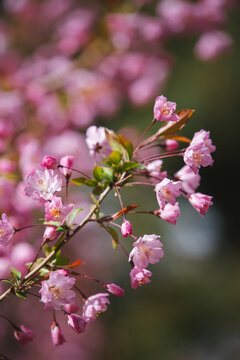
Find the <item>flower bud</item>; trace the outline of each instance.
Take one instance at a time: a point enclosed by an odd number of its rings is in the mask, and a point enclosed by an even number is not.
[[[24,345],[28,342],[32,341],[34,337],[34,333],[29,329],[22,325],[21,324],[20,328],[14,331],[14,337],[23,345]]]
[[[64,174],[62,175],[70,177],[71,173],[72,173],[72,169],[71,169],[73,165],[74,159],[74,157],[69,155],[62,157],[60,160],[60,166],[61,164],[60,171]]]
[[[54,169],[52,170],[56,169],[57,163],[57,162],[56,158],[49,156],[44,156],[41,162],[41,166],[48,169]]]
[[[85,332],[86,322],[83,317],[80,316],[75,314],[70,314],[72,315],[67,315],[66,317],[68,321],[68,326],[69,324],[72,328],[78,335],[84,332],[84,330]]]
[[[51,326],[51,334],[52,342],[54,346],[62,345],[66,341],[63,336],[61,329],[55,321],[54,320]]]
[[[44,233],[43,237],[43,241],[45,242],[49,241],[53,241],[54,240],[58,237],[59,233],[56,232],[56,228],[53,226],[47,226]]]
[[[64,269],[55,270],[58,272],[58,273],[64,275],[65,277],[69,276],[68,271]]]
[[[132,224],[127,220],[124,220],[124,221],[121,226],[121,232],[122,236],[127,237],[128,237],[128,236],[133,234],[132,228]]]
[[[117,285],[113,283],[109,283],[111,284],[105,284],[103,285],[105,289],[109,291],[112,294],[119,297],[124,295],[124,290],[120,287]]]
[[[173,151],[177,149],[179,145],[178,141],[177,141],[173,139],[167,139],[165,140],[163,145],[164,145],[166,151],[169,152]]]

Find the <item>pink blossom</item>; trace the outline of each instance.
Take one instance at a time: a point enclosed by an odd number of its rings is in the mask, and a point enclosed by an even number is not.
[[[28,342],[32,341],[34,337],[34,333],[29,329],[24,326],[25,325],[21,325],[20,328],[14,331],[14,337],[23,345],[24,345]]]
[[[176,201],[176,197],[180,195],[180,190],[182,185],[180,181],[175,182],[166,178],[161,181],[161,182],[157,184],[155,189],[157,197],[157,200],[161,209],[164,209],[166,201],[170,203],[171,205],[175,205]]]
[[[45,205],[45,218],[46,222],[51,222],[49,221],[58,222],[60,225],[63,224],[68,214],[73,210],[74,206],[75,205],[63,205],[62,203],[62,199],[59,197],[54,196],[51,202],[46,202]]]
[[[98,159],[102,157],[102,156],[106,156],[110,155],[111,151],[112,151],[108,143],[106,136],[106,130],[111,133],[113,132],[103,127],[100,127],[92,126],[87,129],[86,134],[86,142],[89,149],[89,152],[91,156],[96,156],[97,158]]]
[[[124,220],[121,226],[121,232],[122,236],[127,237],[128,237],[128,236],[133,234],[132,228],[132,224],[127,220]]]
[[[201,178],[199,174],[194,172],[188,165],[186,165],[183,167],[176,173],[174,175],[176,179],[181,181],[182,183],[182,188],[185,192],[189,194],[194,192],[199,185],[200,184],[200,180]]]
[[[174,204],[176,205],[172,205],[169,203],[165,205],[164,209],[159,209],[159,211],[158,213],[161,219],[165,221],[174,225],[176,225],[177,222],[177,218],[179,218],[180,214],[179,204],[177,203]]]
[[[63,167],[60,167],[60,171],[62,172],[64,176],[70,177],[70,176],[72,172],[72,168],[74,160],[74,157],[70,155],[69,155],[62,157],[60,160],[60,165]]]
[[[54,321],[53,322],[51,326],[51,336],[53,345],[56,346],[62,345],[66,341],[62,333],[62,331],[58,324]]]
[[[153,275],[152,274],[149,270],[144,269],[140,269],[135,266],[131,271],[130,274],[131,282],[131,286],[134,290],[135,289],[139,286],[141,286],[150,282],[152,281],[148,278]]]
[[[178,121],[179,119],[178,115],[174,113],[176,110],[176,103],[168,101],[167,102],[167,98],[162,95],[156,98],[153,111],[154,113],[154,119],[157,121]]]
[[[71,278],[59,273],[58,271],[52,271],[49,276],[49,280],[42,281],[42,286],[39,292],[40,292],[41,296],[41,300],[45,305],[44,309],[47,310],[55,309],[56,310],[61,310],[65,304],[70,303],[75,296],[75,291],[70,290],[73,286],[75,282],[75,278]]]
[[[41,162],[41,166],[47,169],[54,169],[52,170],[56,169],[57,163],[57,162],[56,158],[55,158],[51,156],[44,156]]]
[[[198,58],[199,59],[203,61],[213,61],[217,59],[222,55],[230,50],[232,46],[233,42],[232,38],[226,33],[224,31],[214,30],[215,31],[210,31],[202,34],[197,43],[195,47],[195,53]]]
[[[83,306],[83,313],[82,315],[84,319],[85,319],[87,323],[94,321],[99,314],[99,313],[104,312],[107,310],[107,305],[111,303],[110,302],[108,298],[109,294],[105,293],[99,293],[89,297],[85,302]]]
[[[118,297],[123,296],[124,294],[124,290],[119,286],[113,283],[109,283],[111,284],[105,284],[103,285],[105,289],[111,293],[112,294]]]
[[[213,204],[212,200],[212,196],[210,196],[200,193],[193,193],[188,196],[188,199],[191,205],[203,216],[205,215],[209,208],[209,206]]]
[[[133,243],[134,247],[129,255],[129,260],[130,262],[132,257],[134,265],[140,269],[147,267],[149,263],[154,264],[158,262],[160,258],[162,258],[164,254],[162,248],[163,244],[158,240],[159,236],[158,236],[154,234],[150,235],[144,235],[143,237],[139,237],[138,240]]]
[[[72,302],[64,305],[64,310],[68,313],[77,313],[79,310],[79,305],[74,301]]]
[[[68,321],[68,325],[70,325],[75,332],[79,335],[85,331],[86,326],[87,322],[86,321],[83,317],[76,314],[70,314],[72,315],[67,314],[66,317]]]
[[[5,213],[3,213],[2,216],[2,220],[0,220],[0,249],[6,247],[10,240],[14,234],[15,231],[13,227],[10,223]]]
[[[213,145],[211,140],[209,137],[209,133],[204,130],[200,130],[199,132],[195,133],[193,138],[190,144],[186,150],[185,149],[184,157],[184,161],[186,165],[190,166],[192,170],[196,173],[200,167],[201,166],[205,167],[213,164],[213,160],[210,154],[215,151],[216,147]]]
[[[56,240],[56,239],[59,235],[58,231],[57,233],[56,231],[56,227],[52,226],[46,226],[43,237],[43,241],[45,242],[52,241]]]
[[[28,185],[25,189],[25,191],[26,195],[34,199],[39,200],[51,200],[53,199],[53,195],[56,191],[60,191],[62,186],[62,181],[59,177],[58,175],[55,175],[53,170],[51,170],[45,169],[44,171],[38,170],[35,171],[34,174],[29,175],[26,181],[27,185]]]
[[[173,139],[166,139],[163,144],[164,147],[167,152],[169,152],[173,151],[177,149],[179,145],[178,141],[177,141]]]
[[[163,161],[159,159],[157,160],[155,160],[147,164],[146,169],[149,176],[153,177],[153,181],[155,179],[156,181],[164,179],[167,175],[167,172],[165,171],[161,172]]]

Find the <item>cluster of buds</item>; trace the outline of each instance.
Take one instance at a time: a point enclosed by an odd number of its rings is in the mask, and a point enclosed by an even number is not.
[[[135,145],[123,136],[106,128],[93,126],[87,130],[86,141],[90,154],[94,160],[94,166],[91,177],[78,169],[73,169],[73,156],[65,156],[59,160],[51,156],[44,156],[39,167],[26,178],[25,194],[40,206],[44,205],[45,214],[43,223],[37,225],[44,227],[41,246],[34,260],[26,265],[26,271],[24,275],[12,267],[11,278],[6,281],[11,285],[0,297],[0,301],[12,293],[24,299],[31,289],[37,289],[37,285],[42,284],[39,294],[34,293],[44,305],[44,311],[53,311],[53,320],[51,328],[52,341],[55,346],[65,344],[65,339],[56,318],[56,311],[64,312],[67,323],[78,335],[84,332],[88,324],[96,320],[99,314],[106,311],[110,303],[109,294],[119,297],[124,296],[124,289],[113,283],[108,283],[72,269],[82,264],[80,260],[76,260],[71,264],[60,254],[65,245],[90,221],[100,226],[111,236],[114,249],[119,247],[127,257],[130,270],[131,287],[134,289],[150,282],[152,272],[146,268],[150,265],[158,263],[163,256],[163,245],[156,234],[137,236],[130,221],[126,219],[130,215],[144,213],[153,215],[175,226],[180,215],[179,203],[175,199],[181,196],[187,198],[190,204],[203,216],[212,204],[212,197],[195,191],[200,183],[199,168],[214,164],[211,154],[215,151],[209,132],[202,130],[195,133],[192,140],[176,134],[187,124],[194,111],[190,110],[176,111],[176,103],[168,101],[162,94],[156,100],[153,111],[153,120]],[[152,186],[159,208],[137,211],[137,205],[124,204],[121,195],[125,187],[144,186]],[[79,223],[76,219],[77,214],[82,210],[73,203],[68,203],[69,182],[78,186],[87,186],[92,189],[91,198],[94,202],[85,218]],[[25,226],[17,229],[12,226],[6,214],[3,214],[0,223],[0,248],[6,248],[15,234],[34,225]],[[104,214],[101,205],[104,199],[112,190],[119,199],[120,210],[113,214]],[[76,284],[76,279],[82,277],[95,282],[107,291],[88,295]],[[185,164],[174,175],[162,170],[164,165],[163,158],[180,156]],[[15,330],[15,338],[23,344],[33,339],[33,333],[23,326]],[[125,249],[114,226],[124,238],[133,239],[133,247],[129,254]],[[153,136],[145,138],[149,129],[160,123],[164,123]],[[83,304],[79,315],[80,307],[76,295],[80,296]],[[181,148],[178,139],[189,146]],[[116,222],[117,218],[122,218],[121,226]],[[151,153],[146,156],[145,149],[151,149]],[[75,172],[80,173],[82,177],[74,177]],[[61,193],[63,186],[65,180],[65,194]],[[39,257],[42,250],[44,257]]]

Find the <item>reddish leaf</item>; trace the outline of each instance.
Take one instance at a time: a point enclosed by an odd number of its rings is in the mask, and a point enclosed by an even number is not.
[[[68,268],[73,268],[83,264],[83,261],[82,261],[78,259],[78,260],[75,261],[71,264],[64,267]]]
[[[126,207],[122,210],[120,210],[120,211],[116,213],[111,216],[112,219],[116,219],[121,216],[122,216],[124,211],[124,215],[125,214],[129,213],[129,212],[139,206],[137,205],[139,204],[132,204],[134,205],[130,205]]]

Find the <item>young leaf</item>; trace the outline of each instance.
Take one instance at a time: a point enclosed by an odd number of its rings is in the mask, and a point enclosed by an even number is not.
[[[11,271],[12,276],[13,274],[17,277],[16,278],[20,280],[21,278],[21,273],[17,270],[11,266],[8,267],[12,270]]]
[[[73,210],[72,210],[70,214],[68,215],[67,220],[68,218],[67,222],[69,225],[69,226],[74,222],[75,218],[79,212],[80,212],[84,209],[82,208],[78,208]]]
[[[110,159],[110,161],[116,165],[118,165],[120,163],[122,156],[122,155],[119,151],[115,150],[117,151],[114,151],[110,154],[108,158]]]
[[[84,185],[93,187],[97,184],[97,180],[95,179],[87,179],[83,177],[79,177],[79,178],[72,179],[71,181],[76,185]]]
[[[25,293],[18,291],[19,292],[15,292],[16,296],[17,296],[22,299],[26,299],[27,297]]]
[[[118,136],[120,142],[124,147],[127,150],[129,157],[130,160],[133,154],[133,146],[131,142],[122,135],[120,133]]]
[[[122,143],[118,135],[114,133],[111,132],[111,133],[106,130],[105,131],[107,139],[108,142],[110,146],[113,151],[117,151],[121,153],[124,161],[128,161],[129,159],[128,151],[126,149]]]
[[[52,263],[55,265],[60,266],[64,266],[68,265],[70,260],[69,259],[69,258],[64,257],[60,257],[60,256],[56,258]]]
[[[117,233],[114,229],[109,226],[106,227],[109,233],[111,234],[112,238],[112,243],[113,249],[116,249],[118,245],[119,241],[119,238]]]
[[[103,178],[103,171],[101,167],[99,166],[95,166],[93,170],[93,176],[94,176],[96,180],[101,182]]]
[[[122,170],[125,171],[135,168],[139,166],[139,164],[135,162],[125,162],[122,166]]]
[[[52,249],[46,244],[45,244],[42,249],[45,255],[46,256],[47,256],[51,253]]]
[[[113,182],[113,171],[112,169],[107,167],[103,167],[102,170],[103,168],[103,174],[106,179],[107,180],[111,182]]]

